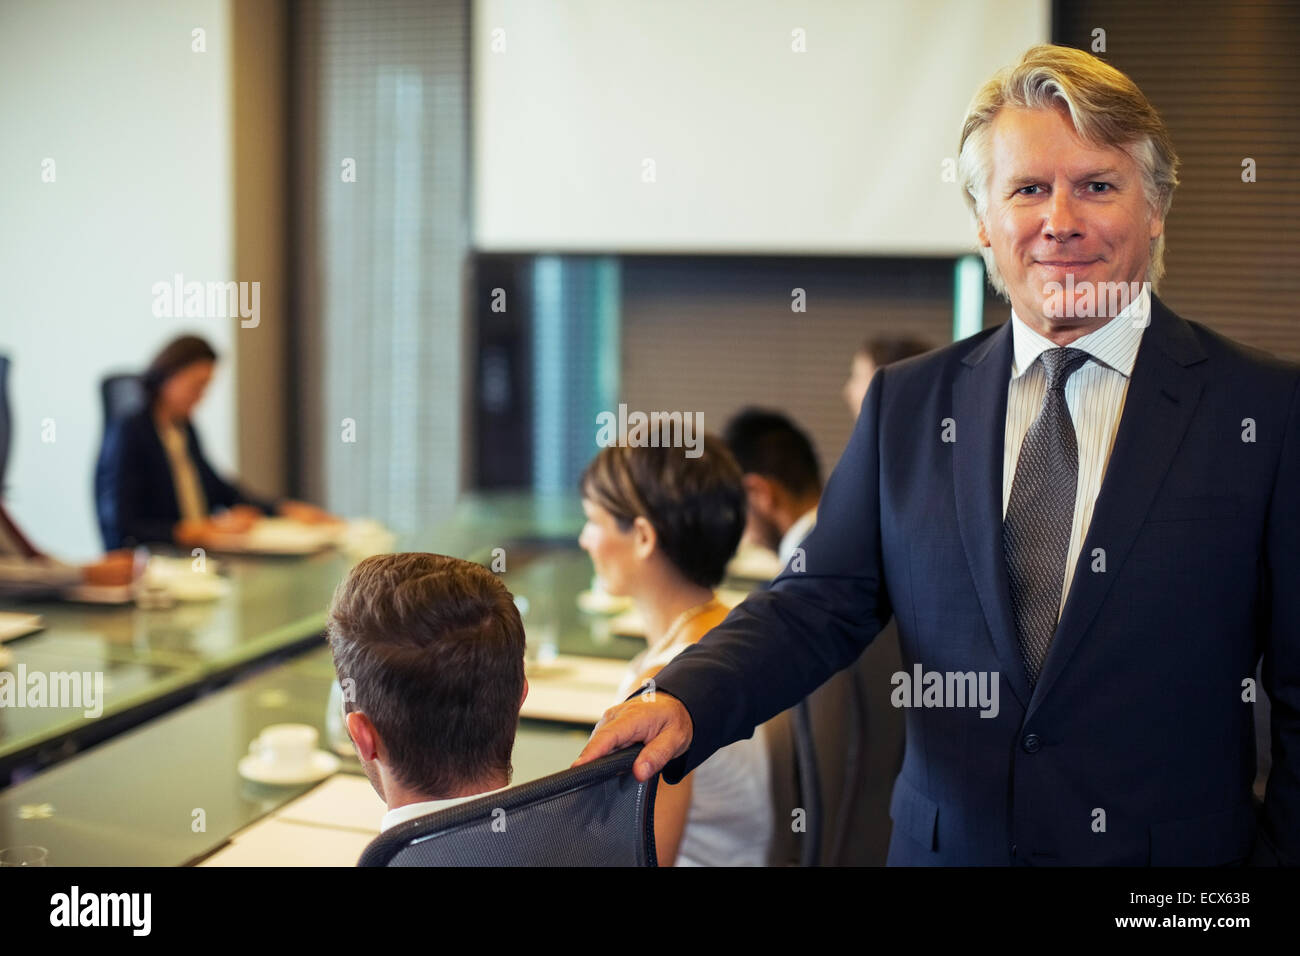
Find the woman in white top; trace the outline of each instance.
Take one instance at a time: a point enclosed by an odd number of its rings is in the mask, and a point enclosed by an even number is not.
[[[604,591],[632,598],[646,625],[648,649],[631,662],[618,701],[723,620],[728,611],[714,595],[746,525],[746,501],[740,469],[722,441],[706,434],[700,457],[688,458],[683,448],[609,447],[602,450],[585,470],[581,485],[586,522],[578,542],[590,555]],[[659,781],[655,811],[656,850],[660,865],[766,865],[772,839],[773,815],[766,734],[761,726],[752,737],[721,749],[675,786]]]

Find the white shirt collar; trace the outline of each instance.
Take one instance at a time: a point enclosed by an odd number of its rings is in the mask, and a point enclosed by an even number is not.
[[[1088,352],[1092,359],[1121,373],[1127,378],[1131,374],[1143,333],[1150,320],[1150,288],[1144,283],[1139,296],[1117,315],[1100,328],[1070,343],[1070,347]],[[1043,351],[1057,346],[1025,323],[1012,308],[1012,326],[1014,353],[1012,378],[1018,378],[1030,369]]]
[[[778,550],[778,559],[783,569],[794,551],[801,543],[816,522],[816,508],[812,508],[802,515],[793,523],[782,538]]]
[[[404,822],[481,797],[500,792],[509,788],[503,787],[479,794],[414,803],[391,809],[386,812],[381,823],[381,832],[386,831],[392,827]]]

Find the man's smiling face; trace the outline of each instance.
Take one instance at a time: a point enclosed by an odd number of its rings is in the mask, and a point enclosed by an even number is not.
[[[1081,306],[1082,284],[1144,282],[1149,262],[1151,240],[1162,233],[1163,221],[1155,217],[1143,191],[1141,169],[1123,149],[1094,147],[1078,137],[1066,114],[1054,109],[1005,109],[1000,111],[990,127],[990,172],[985,213],[979,227],[980,244],[990,247],[1017,315],[1036,330],[1061,346],[1104,325],[1111,316],[1102,308],[1080,318],[1081,308],[1052,308],[1050,282],[1067,288],[1067,276],[1073,274],[1076,303]],[[1097,296],[1104,307],[1107,295]]]

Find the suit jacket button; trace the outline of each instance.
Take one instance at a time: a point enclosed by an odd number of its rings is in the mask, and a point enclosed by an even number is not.
[[[1022,747],[1026,753],[1035,753],[1040,749],[1041,743],[1040,738],[1035,734],[1032,733],[1025,736],[1022,741]]]

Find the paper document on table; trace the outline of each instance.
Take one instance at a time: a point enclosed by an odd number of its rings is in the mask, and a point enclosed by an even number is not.
[[[75,603],[122,605],[130,603],[134,600],[133,585],[98,585],[80,584],[65,589],[60,593],[63,600]]]
[[[280,808],[272,816],[285,821],[363,830],[377,835],[387,807],[379,797],[366,777],[353,774],[341,773],[333,776],[302,796]]]
[[[215,550],[233,553],[276,555],[307,555],[337,546],[355,560],[375,554],[391,552],[397,537],[376,520],[368,519],[310,524],[287,518],[276,517],[259,519],[246,534],[222,535],[214,546]]]
[[[783,567],[776,553],[765,548],[753,547],[742,547],[728,564],[726,571],[728,576],[747,580],[766,581],[773,579],[780,573]]]
[[[735,607],[745,600],[751,592],[744,590],[724,588],[720,588],[715,592],[719,602],[730,609]]]
[[[277,867],[355,866],[365,848],[374,838],[375,834],[346,829],[293,822],[274,817],[267,817],[234,835],[230,844],[202,862],[199,866]]]
[[[599,721],[605,710],[617,703],[617,692],[627,669],[627,661],[599,658],[561,655],[546,664],[529,665],[526,671],[530,689],[521,712],[521,717],[591,725]]]
[[[0,612],[0,642],[31,634],[43,628],[43,618],[39,615],[23,613]]]
[[[310,554],[334,546],[339,539],[342,526],[328,524],[312,525],[285,518],[265,518],[257,521],[247,533],[238,535],[222,535],[217,550],[238,553],[297,555]]]

